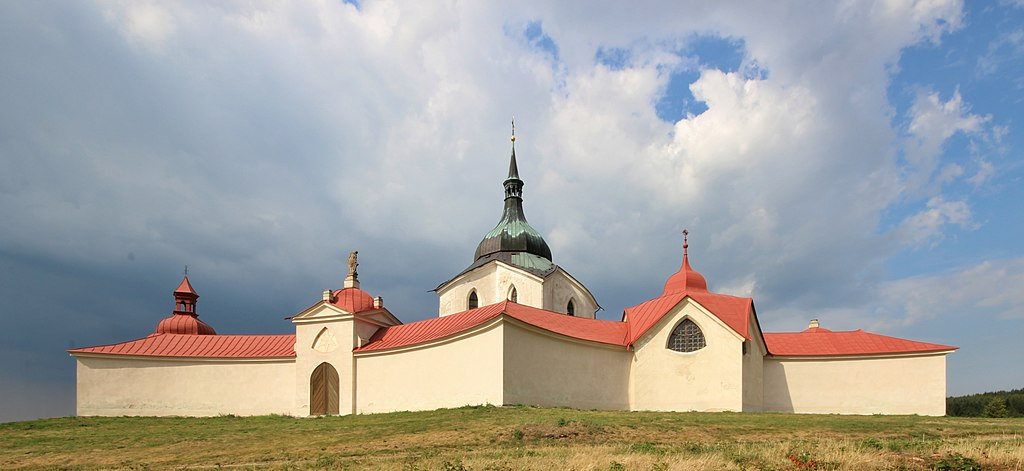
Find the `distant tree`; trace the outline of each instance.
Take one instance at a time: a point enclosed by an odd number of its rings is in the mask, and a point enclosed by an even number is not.
[[[1007,412],[1006,417],[1024,417],[1024,389],[989,392],[947,398],[947,416],[961,416],[980,417],[985,416],[985,409],[993,399],[998,398],[1002,400]]]
[[[997,396],[990,400],[982,412],[983,417],[1000,418],[1008,417],[1009,413],[1005,401],[1002,397]]]

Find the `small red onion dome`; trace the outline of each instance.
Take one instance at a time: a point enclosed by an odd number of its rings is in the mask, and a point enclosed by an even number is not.
[[[175,313],[171,316],[163,319],[159,322],[155,332],[157,333],[178,334],[205,335],[216,335],[215,330],[209,325],[199,320],[193,315]]]
[[[173,293],[175,300],[175,308],[171,316],[159,321],[155,333],[206,335],[216,335],[215,330],[209,325],[199,320],[196,311],[196,302],[199,296],[193,288],[186,275]]]
[[[373,299],[370,294],[358,288],[350,287],[334,291],[332,294],[332,304],[350,313],[355,313],[364,311],[374,309],[374,304]]]
[[[663,292],[663,296],[674,293],[678,293],[690,291],[699,291],[708,292],[707,283],[705,278],[691,267],[688,260],[688,243],[686,239],[688,235],[688,231],[684,229],[684,258],[680,270],[669,277],[665,284]]]

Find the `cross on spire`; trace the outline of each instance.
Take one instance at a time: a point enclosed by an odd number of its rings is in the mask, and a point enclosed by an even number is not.
[[[684,246],[683,244],[684,252],[684,257],[689,255],[688,254],[688,229],[684,229],[682,232],[684,236]]]
[[[511,121],[511,141],[514,143],[516,139],[515,135],[514,116]]]
[[[184,267],[184,276],[187,277],[188,273],[188,267],[187,263]]]

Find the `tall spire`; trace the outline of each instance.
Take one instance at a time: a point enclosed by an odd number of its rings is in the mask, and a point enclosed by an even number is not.
[[[516,138],[515,133],[514,118],[512,121],[512,134],[511,138],[512,146],[508,176],[504,182],[505,192],[505,198],[521,198],[522,196],[523,181],[519,178],[515,150],[515,144]]]
[[[523,252],[535,255],[551,261],[551,253],[549,248],[541,235],[527,223],[523,208],[522,192],[524,183],[519,176],[515,152],[515,138],[514,119],[512,125],[512,150],[510,160],[508,177],[503,183],[505,191],[504,207],[502,217],[497,226],[488,233],[480,243],[476,251],[474,260],[478,260],[488,255],[503,252]]]

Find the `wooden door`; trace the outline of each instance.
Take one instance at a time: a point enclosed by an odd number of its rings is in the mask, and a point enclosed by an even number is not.
[[[310,415],[335,415],[339,414],[339,377],[337,372],[334,367],[325,362],[319,365],[313,372],[310,379]]]

